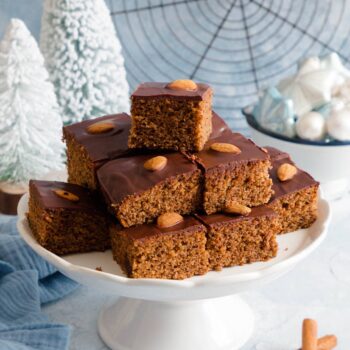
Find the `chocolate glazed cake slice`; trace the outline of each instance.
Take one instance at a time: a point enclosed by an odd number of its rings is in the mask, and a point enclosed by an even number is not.
[[[278,169],[285,164],[295,165],[288,154],[271,147],[266,147],[271,159],[272,165],[270,173],[273,183],[273,189],[274,193],[268,205],[271,208],[278,213],[279,219],[279,233],[286,233],[295,231],[299,229],[310,227],[317,218],[317,207],[319,182],[315,181],[311,175],[296,167],[296,173],[289,179],[282,182],[278,175]]]
[[[129,148],[141,148],[171,150],[201,150],[210,135],[212,128],[211,117],[212,119],[212,111],[211,107],[212,99],[212,90],[208,84],[196,83],[190,80],[178,80],[170,83],[160,83],[158,82],[146,83],[139,85],[131,97],[132,106],[131,107],[132,125],[129,140]]]
[[[192,217],[184,217],[182,221],[169,227],[161,227],[156,224],[145,224],[128,228],[124,228],[115,223],[110,226],[113,257],[120,265],[122,269],[129,277],[136,278],[184,279],[192,276],[205,274],[208,270],[208,254],[206,250],[206,228],[197,220]]]
[[[167,212],[176,212],[182,215],[193,213],[201,207],[202,199],[202,179],[201,172],[195,165],[180,153],[170,153],[156,156],[148,155],[139,155],[131,157],[125,157],[108,162],[97,171],[101,191],[110,210],[118,219],[124,227],[128,227],[151,222],[160,215]]]
[[[131,120],[129,115],[122,113],[123,114],[109,115],[91,120],[88,120],[68,126],[63,127],[63,133],[67,146],[67,153],[69,182],[81,185],[95,190],[97,186],[96,170],[109,160],[124,156],[129,153],[128,146],[128,136],[131,124]]]
[[[260,261],[266,261],[276,256],[278,247],[276,239],[276,235],[278,228],[278,222],[276,213],[271,209],[264,205],[252,209],[248,215],[236,215],[220,213],[209,215],[195,215],[207,228],[207,241],[206,248],[209,254],[209,268],[216,270],[220,270],[224,267],[239,265]]]
[[[250,140],[237,133],[232,133],[230,130],[224,129],[220,132],[212,135],[202,151],[192,154],[186,153],[189,157],[196,160],[203,170],[204,174],[204,209],[207,214],[210,214],[224,210],[226,206],[236,203],[251,207],[262,205],[268,202],[272,194],[272,182],[269,176],[269,170],[271,166],[268,154]]]
[[[108,215],[105,211],[102,204],[90,190],[74,184],[52,181],[37,181],[31,180],[29,187],[30,198],[29,203],[28,221],[32,231],[37,240],[42,246],[56,254],[63,255],[61,254],[78,253],[92,251],[104,251],[110,247],[110,243],[108,227],[109,221]]]

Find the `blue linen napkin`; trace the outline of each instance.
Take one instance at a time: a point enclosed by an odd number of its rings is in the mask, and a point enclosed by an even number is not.
[[[41,312],[41,304],[47,303],[60,299],[77,288],[77,284],[60,273],[56,269],[41,258],[19,237],[16,227],[17,217],[0,216],[0,350],[7,350],[63,350],[68,348],[70,333],[69,326],[51,323],[46,315]]]

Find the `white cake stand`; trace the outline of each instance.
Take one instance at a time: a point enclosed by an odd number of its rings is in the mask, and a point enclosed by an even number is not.
[[[330,220],[330,207],[324,199],[319,200],[319,218],[311,228],[278,237],[279,249],[278,256],[267,263],[256,263],[239,267],[226,268],[219,272],[214,272],[180,281],[151,279],[130,279],[125,277],[113,259],[110,251],[70,255],[62,257],[55,255],[38,244],[32,234],[25,215],[28,209],[28,194],[21,198],[18,208],[19,219],[18,229],[22,237],[31,248],[65,275],[87,286],[101,287],[101,291],[115,292],[116,301],[101,312],[98,323],[99,332],[102,338],[111,349],[118,350],[228,350],[239,349],[251,336],[254,326],[254,315],[252,309],[236,294],[251,288],[256,288],[285,274],[317,248],[326,235]],[[103,272],[96,271],[96,267],[102,267]]]

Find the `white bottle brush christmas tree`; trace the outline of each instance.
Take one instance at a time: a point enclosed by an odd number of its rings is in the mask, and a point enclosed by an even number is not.
[[[72,123],[102,115],[129,111],[129,92],[124,65],[124,60],[121,53],[121,46],[118,39],[107,7],[103,0],[44,0],[41,35],[41,47],[51,79],[54,84],[64,123]]]
[[[0,44],[0,182],[8,184],[26,184],[30,178],[41,178],[51,170],[60,169],[62,165],[63,144],[61,140],[61,131],[62,123],[53,87],[44,65],[44,61],[37,44],[23,22],[17,19],[12,19]]]

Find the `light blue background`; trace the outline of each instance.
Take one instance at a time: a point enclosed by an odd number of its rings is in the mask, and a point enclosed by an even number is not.
[[[275,83],[283,77],[294,72],[298,61],[308,55],[338,51],[347,65],[350,54],[350,20],[350,2],[345,0],[213,0],[105,0],[113,14],[113,18],[123,49],[129,81],[132,89],[141,81],[167,81],[179,78],[190,77],[196,80],[208,82],[214,87],[215,95],[214,105],[217,112],[228,120],[231,127],[238,131],[246,132],[246,125],[240,112],[241,108],[257,100],[258,91],[262,88]],[[11,17],[17,17],[23,20],[35,37],[39,37],[42,6],[40,0],[0,0],[0,35]]]

